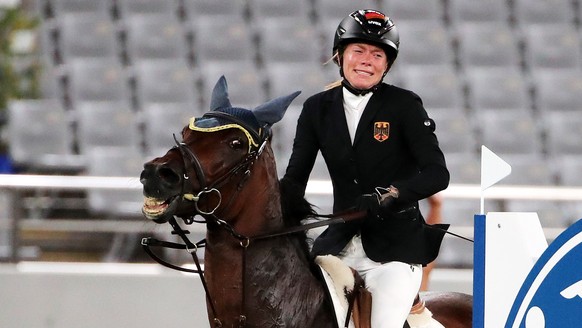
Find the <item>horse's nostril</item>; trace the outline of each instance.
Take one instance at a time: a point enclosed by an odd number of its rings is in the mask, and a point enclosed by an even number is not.
[[[166,183],[170,185],[174,185],[179,183],[180,181],[180,176],[175,172],[171,169],[166,167],[160,167],[157,172],[160,179]]]

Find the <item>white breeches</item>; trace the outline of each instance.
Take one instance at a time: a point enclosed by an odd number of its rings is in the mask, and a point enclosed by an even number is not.
[[[371,260],[367,257],[363,249],[360,236],[358,235],[353,238],[339,256],[347,265],[357,270],[365,281],[369,291],[372,293],[372,328],[402,328],[417,294],[419,290],[422,278],[422,266],[417,264],[409,264],[395,261],[382,264]]]

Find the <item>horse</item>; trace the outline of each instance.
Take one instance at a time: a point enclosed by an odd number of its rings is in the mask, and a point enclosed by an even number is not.
[[[143,185],[144,203],[142,211],[146,218],[160,224],[170,222],[179,235],[186,234],[175,221],[179,217],[186,223],[201,222],[206,224],[203,283],[206,291],[208,319],[212,327],[272,327],[329,328],[339,326],[328,293],[310,253],[307,236],[301,225],[304,219],[315,216],[316,212],[303,196],[283,188],[277,174],[275,157],[270,145],[272,136],[271,127],[282,118],[286,109],[299,92],[271,100],[251,110],[234,107],[230,104],[225,77],[221,77],[213,90],[210,111],[198,118],[192,118],[182,131],[182,139],[164,155],[146,163],[139,179]],[[431,292],[422,296],[433,316],[447,328],[471,328],[472,313],[471,296],[459,293]]]

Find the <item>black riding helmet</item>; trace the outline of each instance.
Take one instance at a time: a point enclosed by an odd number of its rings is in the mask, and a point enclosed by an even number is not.
[[[332,54],[334,56],[339,52],[343,51],[343,49],[348,43],[361,42],[373,44],[382,48],[385,52],[391,66],[397,56],[399,48],[399,34],[393,22],[389,17],[378,11],[369,9],[354,11],[342,20],[338,26],[335,33]],[[339,65],[339,57],[334,60]]]

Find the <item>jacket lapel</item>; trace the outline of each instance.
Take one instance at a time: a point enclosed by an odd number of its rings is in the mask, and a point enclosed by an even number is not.
[[[339,142],[344,143],[351,146],[351,139],[349,133],[348,127],[344,110],[343,103],[342,88],[338,87],[336,91],[333,95],[331,102],[331,114],[330,116],[332,120],[331,124],[334,127],[338,134],[338,138]]]
[[[357,127],[356,134],[354,140],[354,147],[362,137],[363,134],[366,133],[366,127],[370,126],[371,121],[373,120],[376,115],[376,113],[380,110],[382,103],[380,95],[382,92],[382,87],[378,91],[373,94],[363,112]],[[344,116],[344,122],[345,120],[345,114]],[[371,135],[367,137],[372,137]]]

